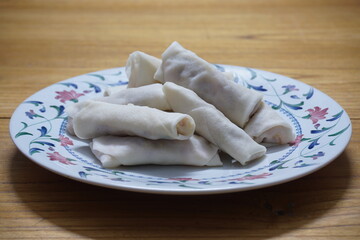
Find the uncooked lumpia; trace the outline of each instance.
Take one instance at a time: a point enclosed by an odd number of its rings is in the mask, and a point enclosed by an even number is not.
[[[295,136],[292,129],[291,125],[282,118],[278,113],[265,103],[262,103],[260,107],[256,113],[252,116],[247,124],[244,129],[247,134],[254,139],[258,143],[262,142],[280,144],[285,144],[290,142],[294,140]]]
[[[247,88],[228,80],[227,76],[218,70],[211,64],[199,57],[194,53],[184,48],[178,43],[174,41],[162,55],[162,63],[153,77],[161,82],[172,82],[192,90],[203,99],[217,108],[234,123],[243,128],[251,116],[258,108],[262,99],[262,94]]]
[[[100,161],[105,168],[111,168],[123,165],[136,165],[147,164],[170,165],[183,165],[206,166],[221,166],[222,162],[220,160],[217,147],[199,136],[194,135],[187,140],[153,140],[137,137],[127,137],[105,136],[94,138],[90,146],[91,149],[94,154]]]
[[[147,54],[139,51],[135,51],[129,55],[126,65],[125,69],[127,76],[129,80],[128,84],[128,88],[136,87],[150,84],[158,82],[153,78],[154,74],[161,63],[161,60],[157,58]]]
[[[212,105],[201,99],[196,93],[189,89],[180,86],[173,83],[168,82],[163,85],[163,90],[170,105],[174,111],[188,114],[194,119],[196,126],[196,132],[203,137],[217,146],[222,150],[241,163],[244,164],[252,160],[260,157],[264,155],[266,151],[265,147],[258,144],[241,129],[233,123],[217,109]]]
[[[132,104],[140,106],[146,106],[168,111],[171,110],[162,90],[162,84],[158,83],[154,84],[146,85],[134,88],[124,88],[118,89],[116,87],[111,88],[107,89],[108,93],[108,96],[96,98],[93,100],[111,103],[124,105],[128,104]],[[112,90],[114,88],[116,89]]]
[[[195,128],[194,120],[188,115],[179,113],[167,112],[156,109],[143,106],[127,105],[119,105],[108,103],[89,100],[82,103],[81,111],[73,111],[70,107],[67,111],[68,115],[72,120],[73,131],[78,138],[87,139],[106,135],[135,136],[139,136],[151,139],[176,139],[180,140],[187,139],[193,135]]]

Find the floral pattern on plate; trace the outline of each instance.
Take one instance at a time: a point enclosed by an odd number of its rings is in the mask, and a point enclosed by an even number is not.
[[[153,193],[185,194],[219,193],[248,190],[273,185],[299,178],[317,170],[329,163],[343,151],[350,139],[351,133],[351,123],[347,114],[334,100],[310,86],[287,77],[264,71],[248,68],[214,64],[219,70],[232,72],[234,81],[253,90],[262,92],[265,101],[293,126],[296,136],[293,142],[287,145],[269,147],[266,156],[246,166],[242,166],[233,162],[229,156],[222,154],[224,167],[152,166],[120,167],[116,169],[104,169],[92,154],[88,146],[89,141],[80,140],[66,133],[67,117],[65,111],[66,105],[74,103],[103,94],[104,88],[122,85],[126,87],[127,81],[124,68],[109,69],[72,78],[47,87],[25,100],[16,110],[11,118],[10,127],[11,136],[19,149],[33,161],[50,170],[70,178],[93,184],[112,188]]]

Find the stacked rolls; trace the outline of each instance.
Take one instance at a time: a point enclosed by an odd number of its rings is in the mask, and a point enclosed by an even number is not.
[[[104,167],[116,167],[122,165],[154,164],[169,165],[222,166],[218,153],[220,149],[242,164],[258,159],[265,155],[266,149],[261,143],[286,144],[294,139],[294,134],[291,126],[274,110],[266,105],[261,94],[257,92],[237,84],[232,81],[229,74],[225,74],[192,52],[184,48],[179,43],[174,42],[165,50],[160,59],[138,51],[130,54],[125,70],[129,80],[127,88],[112,87],[106,90],[104,96],[67,106],[66,111],[68,115],[68,132],[82,139],[92,139],[90,146],[93,153],[100,161]]]

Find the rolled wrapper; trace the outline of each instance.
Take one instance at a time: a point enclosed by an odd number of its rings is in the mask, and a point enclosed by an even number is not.
[[[194,53],[184,48],[178,43],[174,42],[168,47],[162,55],[162,63],[153,77],[161,82],[172,82],[192,90],[199,96],[207,102],[213,105],[223,113],[228,118],[234,123],[243,128],[253,113],[255,113],[261,102],[262,98],[262,94],[230,81],[228,76],[217,69],[211,64],[199,57]]]
[[[93,100],[97,101],[106,102],[116,104],[120,104],[124,105],[128,104],[132,104],[140,106],[146,106],[156,108],[162,110],[171,110],[169,105],[162,90],[162,84],[158,83],[156,84],[152,84],[138,87],[134,88],[125,88],[109,90],[118,87],[114,87],[107,89],[109,95],[104,97],[96,98]]]
[[[94,138],[90,146],[91,149],[94,154],[100,161],[105,168],[110,168],[117,167],[121,165],[139,165],[146,164],[169,165],[182,165],[205,166],[221,166],[222,163],[218,154],[218,148],[201,137],[195,135],[187,140],[153,140],[137,137],[126,137],[106,136]]]
[[[222,72],[222,73],[226,78],[228,80],[233,81],[234,79],[234,73],[232,72]]]
[[[244,129],[247,134],[254,139],[257,143],[263,142],[267,143],[284,144],[291,142],[295,139],[295,135],[292,128],[290,124],[283,119],[277,112],[265,103],[262,103],[259,109],[251,118],[247,124]]]
[[[209,141],[217,146],[223,151],[227,153],[242,164],[245,164],[264,155],[266,151],[265,147],[257,143],[246,133],[240,128],[233,123],[217,109],[213,105],[209,104],[203,100],[193,91],[172,83],[168,82],[163,85],[163,90],[170,105],[174,111],[188,114],[194,119],[196,126],[196,133],[202,136]]]
[[[166,112],[153,108],[143,106],[127,105],[119,105],[108,103],[89,100],[84,102],[81,110],[77,112],[72,110],[71,108],[67,111],[68,115],[72,120],[73,131],[77,137],[84,139],[88,139],[106,135],[131,136],[139,136],[150,139],[175,139],[182,140],[187,139],[193,135],[195,128],[194,120],[188,115],[179,113]]]
[[[107,97],[121,91],[125,89],[127,89],[127,85],[121,85],[119,86],[115,86],[107,87],[104,91],[103,96],[106,97]]]
[[[126,64],[125,71],[129,80],[128,84],[128,88],[131,88],[151,84],[158,82],[153,78],[154,74],[161,63],[161,59],[160,59],[139,51],[136,51],[130,54]]]

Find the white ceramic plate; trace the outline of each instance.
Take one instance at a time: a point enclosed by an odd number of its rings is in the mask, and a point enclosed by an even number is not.
[[[266,157],[245,166],[232,162],[230,157],[225,154],[221,155],[224,163],[224,167],[154,166],[145,166],[123,167],[116,169],[103,169],[90,150],[87,141],[80,140],[67,134],[66,129],[67,122],[64,110],[66,103],[80,101],[102,95],[105,88],[111,86],[122,85],[126,86],[127,80],[124,68],[109,69],[83,75],[66,80],[50,86],[34,94],[17,107],[10,121],[10,132],[14,142],[20,150],[33,161],[49,170],[72,179],[92,184],[118,189],[152,193],[175,194],[205,194],[241,191],[265,187],[282,183],[299,178],[320,169],[333,160],[344,150],[350,139],[351,133],[351,122],[343,108],[328,96],[308,85],[290,78],[276,74],[259,70],[234,66],[216,65],[220,71],[230,71],[234,73],[234,81],[247,87],[263,93],[265,101],[280,113],[293,127],[297,137],[293,144],[273,147],[268,147]]]

